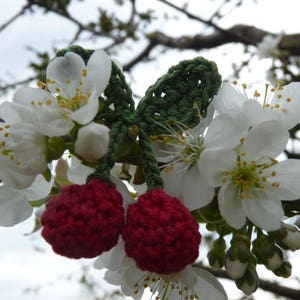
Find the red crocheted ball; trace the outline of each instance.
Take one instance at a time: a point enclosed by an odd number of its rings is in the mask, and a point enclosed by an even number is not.
[[[124,225],[124,209],[122,205],[122,197],[114,185],[112,186],[108,183],[97,179],[93,179],[86,184],[82,185],[71,185],[62,188],[61,193],[50,200],[46,205],[46,209],[41,218],[41,224],[43,225],[42,234],[44,238],[52,247],[56,253],[70,258],[91,258],[99,255],[103,252],[112,248],[117,242]]]
[[[162,274],[169,274],[183,270],[188,265],[192,263],[197,259],[199,252],[199,245],[201,241],[201,236],[198,230],[199,226],[196,220],[190,213],[188,209],[176,198],[169,196],[161,189],[153,189],[142,195],[138,199],[136,203],[129,205],[127,213],[127,222],[123,231],[122,236],[125,242],[125,250],[128,256],[134,259],[140,269]]]

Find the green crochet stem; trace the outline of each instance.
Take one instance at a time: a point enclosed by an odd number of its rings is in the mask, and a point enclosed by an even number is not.
[[[110,80],[108,85],[105,90],[104,94],[106,97],[105,102],[105,106],[100,113],[102,114],[108,111],[108,107],[113,104],[114,108],[113,113],[116,114],[122,114],[126,111],[134,112],[135,108],[135,104],[133,98],[132,91],[130,87],[127,83],[124,75],[121,69],[117,66],[115,62],[112,61],[112,72]],[[109,109],[110,114],[113,112]]]
[[[163,181],[161,177],[157,162],[153,153],[150,136],[168,133],[165,124],[169,127],[175,126],[173,130],[177,130],[176,124],[182,124],[191,128],[196,126],[199,121],[199,111],[202,117],[206,117],[208,106],[221,84],[221,77],[218,71],[215,63],[207,60],[202,57],[199,57],[192,60],[184,60],[177,65],[170,68],[167,73],[157,80],[155,84],[149,87],[145,95],[141,100],[135,111],[134,102],[131,89],[127,83],[123,73],[116,63],[112,62],[112,73],[109,83],[104,92],[104,97],[99,97],[100,109],[95,119],[103,121],[107,126],[111,127],[110,134],[110,141],[107,154],[94,173],[88,177],[88,180],[96,177],[110,182],[110,172],[117,160],[121,143],[127,133],[130,126],[135,125],[138,127],[139,142],[141,160],[147,185],[149,189],[163,187]],[[94,50],[85,49],[75,45],[57,52],[57,56],[63,56],[66,52],[71,51],[80,55],[86,63]]]
[[[96,169],[94,173],[88,176],[87,181],[89,181],[93,178],[96,178],[101,179],[105,181],[111,182],[110,175],[110,171],[113,167],[117,160],[119,148],[123,138],[127,132],[128,128],[129,127],[125,124],[124,124],[123,119],[118,122],[111,128],[110,133],[110,140],[107,153],[103,162],[101,162],[99,166]]]
[[[163,181],[160,175],[160,172],[157,161],[154,155],[152,148],[152,144],[150,139],[146,132],[141,129],[139,131],[139,140],[140,146],[142,150],[141,154],[142,158],[143,166],[143,170],[147,186],[148,186],[148,190],[156,188],[163,188]]]
[[[206,117],[207,109],[213,97],[217,93],[222,81],[215,62],[209,61],[202,57],[198,57],[192,60],[185,60],[170,68],[167,73],[157,80],[155,84],[149,87],[145,95],[139,103],[136,112],[136,118],[140,127],[141,127],[150,135],[167,134],[166,129],[161,125],[166,124],[170,126],[175,123],[180,123],[190,128],[195,127],[199,122],[199,110],[202,117]],[[195,104],[199,109],[195,109]]]

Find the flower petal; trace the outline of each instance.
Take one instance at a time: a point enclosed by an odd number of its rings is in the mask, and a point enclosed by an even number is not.
[[[82,71],[85,67],[85,64],[83,60],[78,54],[72,52],[68,52],[62,57],[57,57],[49,63],[46,71],[46,75],[49,82],[48,85],[49,90],[54,94],[58,93],[62,96],[68,98],[72,97],[75,93],[75,89],[80,86],[80,82],[82,75]]]
[[[87,103],[77,110],[69,114],[69,117],[78,123],[82,125],[84,125],[88,123],[93,120],[96,115],[97,114],[99,105],[97,93],[95,91],[89,98]]]
[[[42,175],[38,175],[35,179],[35,180],[31,186],[25,190],[24,189],[24,194],[25,194],[28,200],[32,201],[39,200],[45,197],[49,194],[54,182],[53,176],[49,182],[45,180],[43,176]]]
[[[253,127],[257,126],[259,124],[269,120],[275,120],[282,121],[282,119],[280,115],[277,111],[278,110],[264,109],[262,106],[258,101],[254,100],[249,100],[243,103],[242,110],[244,114],[244,115],[248,120],[249,124]]]
[[[92,92],[97,91],[96,96],[98,97],[102,94],[109,82],[111,74],[112,64],[110,57],[106,53],[105,51],[101,50],[95,50],[89,59],[87,65],[87,70],[86,87],[85,87],[87,92]]]
[[[241,152],[245,152],[244,160],[252,161],[252,160],[256,161],[263,158],[269,157],[276,158],[284,149],[287,143],[289,138],[289,134],[286,128],[281,121],[274,120],[270,120],[259,124],[255,127],[249,131],[249,133],[246,137],[241,148]]]
[[[246,216],[243,210],[241,202],[238,197],[237,195],[237,191],[235,187],[232,183],[228,182],[226,182],[220,189],[218,195],[218,203],[220,212],[222,216],[228,224],[232,227],[236,229],[239,229],[245,224],[246,220]]]
[[[14,124],[17,123],[21,121],[21,118],[19,114],[16,110],[15,107],[15,103],[11,102],[4,102],[0,104],[0,117],[6,122],[10,124]]]
[[[194,166],[187,172],[183,178],[183,202],[187,208],[191,211],[205,206],[212,201],[215,193],[215,188],[206,184],[201,177],[198,170],[197,166]]]
[[[116,271],[120,268],[122,261],[123,260],[125,256],[124,247],[124,243],[122,239],[120,238],[116,246],[110,250],[105,252],[98,257],[95,262],[93,266],[97,269],[107,268],[112,271]]]
[[[163,170],[161,173],[161,176],[164,182],[164,188],[165,192],[173,197],[175,197],[181,199],[182,199],[182,190],[183,186],[182,182],[184,177],[184,174],[182,173],[178,173],[174,170],[169,171],[167,172]]]
[[[236,163],[236,155],[234,151],[229,149],[223,150],[225,149],[214,149],[212,150],[205,150],[200,156],[198,163],[198,169],[201,176],[210,186],[217,187],[221,185],[224,171],[232,170]]]
[[[18,90],[14,95],[13,100],[15,104],[14,108],[18,113],[24,122],[25,121],[35,124],[37,130],[42,134],[49,136],[61,136],[66,134],[70,131],[73,126],[73,120],[65,118],[66,111],[59,107],[56,100],[50,93],[46,91],[41,89],[28,87],[25,87]]]
[[[13,188],[18,189],[23,189],[28,187],[32,184],[35,179],[36,175],[30,175],[22,174],[17,170],[13,170],[12,168],[8,167],[3,168],[1,165],[0,172],[0,179],[1,177],[5,184]]]
[[[30,87],[22,87],[14,94],[13,98],[13,102],[15,103],[31,109],[35,107],[50,106],[49,104],[47,105],[48,101],[50,103],[51,101],[51,107],[58,108],[60,107],[57,104],[56,100],[52,95],[52,94],[47,91],[43,89]]]
[[[279,90],[277,89],[271,102],[271,106],[279,105],[279,109],[276,109],[281,115],[288,129],[294,127],[300,120],[299,112],[300,110],[300,98],[299,94],[300,84],[299,82],[292,82],[285,86],[284,86]]]
[[[239,111],[244,102],[249,99],[245,96],[246,95],[241,94],[239,90],[235,89],[233,85],[225,82],[219,90],[215,97],[214,98],[214,104],[215,108],[219,113],[223,113],[234,112]]]
[[[299,182],[300,166],[300,160],[296,159],[287,159],[289,160],[282,161],[278,163],[267,169],[265,173],[269,172],[269,179],[272,179],[280,184],[278,188],[275,188],[278,198],[282,200],[295,200],[300,198],[300,186]],[[270,176],[274,170],[276,175],[277,176]]]
[[[71,160],[71,165],[69,169],[68,170],[68,177],[71,182],[78,184],[85,184],[87,179],[87,176],[94,172],[95,171],[94,169],[84,165],[78,158],[74,157],[72,157]]]
[[[249,199],[245,199],[241,200],[242,206],[244,211],[249,219],[257,226],[263,229],[268,231],[272,231],[280,229],[281,225],[281,220],[284,215],[282,207],[281,202],[276,199],[274,200],[271,195],[270,195],[265,191],[261,191],[258,193],[254,193],[253,198]]]
[[[250,125],[247,119],[242,113],[225,113],[219,115],[211,122],[209,126],[205,137],[204,144],[207,149],[212,148],[231,148],[231,149],[235,147],[239,144],[240,138],[244,136],[247,132]]]
[[[197,282],[194,287],[194,289],[199,298],[199,299],[224,300],[228,299],[225,290],[219,281],[211,274],[205,270],[201,268],[197,267],[193,267],[194,271],[197,275]]]
[[[5,186],[0,186],[0,226],[9,227],[24,221],[32,215],[33,209],[29,204],[27,200],[25,195],[21,192],[8,187],[4,185]]]

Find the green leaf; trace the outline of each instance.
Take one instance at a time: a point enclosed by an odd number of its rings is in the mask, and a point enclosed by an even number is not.
[[[150,135],[157,135],[167,133],[167,130],[161,125],[166,124],[176,130],[176,123],[183,124],[190,128],[195,127],[199,121],[199,111],[202,117],[206,117],[207,109],[209,104],[221,85],[221,77],[214,62],[209,61],[202,57],[198,57],[192,60],[184,60],[177,65],[170,68],[167,73],[157,80],[155,84],[149,87],[145,95],[141,100],[137,108],[137,115],[138,125],[144,129]]]

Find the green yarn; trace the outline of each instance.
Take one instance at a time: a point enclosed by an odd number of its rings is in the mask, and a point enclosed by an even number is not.
[[[131,89],[127,83],[123,73],[121,69],[115,64],[117,63],[112,62],[112,72],[111,77],[109,83],[104,92],[105,98],[100,98],[100,105],[103,104],[101,110],[97,116],[98,119],[104,118],[108,121],[114,121],[123,115],[131,116],[135,109],[135,104],[133,98]],[[113,106],[113,108],[110,107]]]
[[[77,45],[73,45],[67,48],[63,49],[62,49],[56,52],[56,57],[63,56],[68,52],[73,52],[81,56],[81,57],[84,61],[86,64],[88,61],[88,60],[94,51],[95,50],[89,49],[85,49]]]
[[[167,73],[157,80],[155,84],[149,87],[145,95],[140,101],[136,111],[137,118],[139,126],[143,128],[149,135],[157,135],[167,133],[165,129],[159,124],[167,124],[170,126],[176,122],[181,123],[190,128],[195,127],[199,121],[199,111],[202,117],[206,117],[207,108],[213,97],[216,93],[221,84],[221,77],[214,62],[209,61],[202,57],[198,57],[192,60],[185,60],[170,68]],[[195,103],[199,110],[194,107]]]
[[[134,103],[131,88],[127,83],[123,73],[116,63],[112,61],[112,71],[110,81],[104,92],[104,96],[99,98],[99,111],[95,119],[110,127],[110,140],[107,154],[97,167],[95,172],[89,176],[88,180],[96,177],[111,182],[110,171],[121,155],[122,147],[119,146],[126,141],[129,127],[136,126],[138,130],[139,153],[136,152],[136,146],[133,152],[140,157],[136,161],[141,162],[148,189],[163,187],[163,183],[157,161],[153,152],[151,140],[151,135],[158,135],[168,133],[165,124],[177,130],[175,123],[179,123],[191,128],[196,126],[199,121],[199,111],[202,117],[206,116],[208,106],[221,84],[221,78],[215,63],[201,57],[190,60],[185,60],[170,68],[167,73],[157,80],[155,84],[150,86],[136,109]],[[79,54],[86,63],[95,50],[84,49],[76,45],[57,52],[57,56],[62,56],[69,51]],[[125,146],[128,155],[130,157],[130,151]]]
[[[123,138],[126,134],[128,129],[127,125],[123,123],[123,120],[122,120],[118,122],[111,128],[110,133],[110,137],[109,141],[108,150],[104,160],[99,164],[94,173],[89,176],[87,180],[88,181],[92,179],[93,178],[97,178],[110,182],[110,171],[113,167],[117,159],[119,148],[121,144]]]
[[[163,188],[163,181],[160,175],[160,171],[158,165],[158,163],[153,153],[153,151],[151,141],[148,135],[142,130],[144,129],[140,129],[139,134],[139,140],[140,146],[142,150],[141,155],[143,165],[142,165],[145,178],[148,188],[148,190],[155,188]]]

